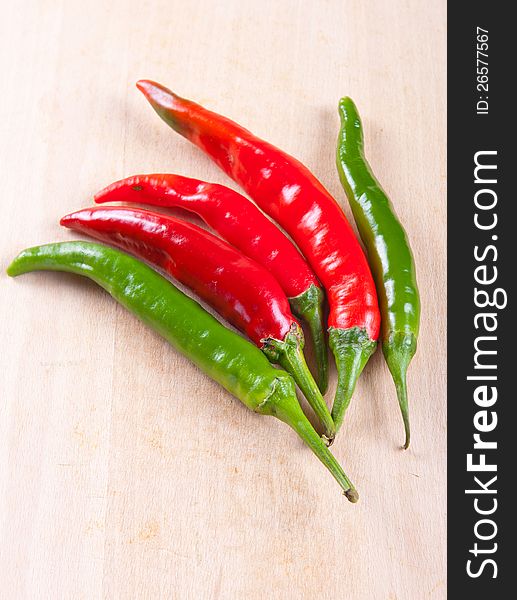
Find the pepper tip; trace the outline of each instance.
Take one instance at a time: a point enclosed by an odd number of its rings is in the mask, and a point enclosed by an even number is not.
[[[60,219],[59,224],[64,227],[71,229],[75,228],[74,227],[80,219],[90,215],[93,210],[89,208],[85,208],[65,215]]]
[[[351,105],[354,106],[353,100],[348,96],[343,96],[345,97],[341,97],[338,103],[338,110],[341,112]]]
[[[136,86],[139,91],[143,93],[144,97],[145,96],[148,100],[150,96],[153,89],[157,87],[157,86],[153,81],[145,79],[141,79],[136,82]]]
[[[16,275],[15,269],[14,266],[14,261],[9,264],[9,265],[6,269],[6,274],[10,277],[15,277]]]

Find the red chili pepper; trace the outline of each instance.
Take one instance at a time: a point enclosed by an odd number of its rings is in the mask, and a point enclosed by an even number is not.
[[[202,149],[231,177],[240,184],[255,202],[288,232],[308,260],[325,288],[330,305],[329,326],[329,342],[335,356],[338,370],[338,386],[332,414],[338,416],[337,428],[353,392],[357,378],[375,349],[379,333],[380,316],[375,285],[365,256],[341,208],[317,179],[299,161],[257,137],[234,122],[177,95],[157,83],[143,80],[136,83],[160,117],[175,130]]]
[[[71,213],[61,219],[61,224],[126,250],[156,265],[193,290],[231,323],[246,334],[266,355],[270,360],[283,366],[293,377],[325,427],[325,436],[330,442],[335,435],[334,425],[329,411],[306,365],[303,353],[303,332],[291,312],[287,298],[275,278],[261,266],[219,238],[195,225],[176,218],[146,210],[121,207],[97,207]]]
[[[225,186],[171,174],[135,175],[115,182],[95,195],[95,200],[98,204],[112,201],[133,202],[165,207],[179,207],[195,213],[227,241],[243,253],[260,264],[274,276],[286,294],[294,314],[306,321],[311,331],[317,364],[319,389],[324,393],[328,383],[328,362],[323,323],[323,311],[324,293],[314,273],[293,243],[255,205],[240,194]]]

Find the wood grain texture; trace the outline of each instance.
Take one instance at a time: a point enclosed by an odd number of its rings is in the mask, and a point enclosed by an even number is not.
[[[411,600],[445,598],[446,425],[445,136],[445,2],[389,0],[143,1],[20,0],[4,4],[0,38],[2,218],[0,222],[0,348],[0,596],[11,599],[347,598],[351,600]],[[362,498],[356,506],[347,503],[328,474],[288,429],[279,422],[250,413],[91,283],[63,274],[36,274],[10,281],[4,269],[21,247],[74,237],[57,225],[60,215],[90,204],[92,193],[111,181],[138,172],[175,172],[228,184],[228,180],[202,154],[162,124],[133,85],[141,77],[155,78],[179,92],[231,117],[304,161],[349,211],[335,171],[334,154],[338,128],[337,101],[341,95],[352,95],[363,115],[368,156],[407,229],[415,252],[423,306],[421,341],[410,371],[413,442],[409,452],[399,451],[403,433],[394,390],[380,352],[371,360],[361,379],[347,421],[333,449],[357,485]]]

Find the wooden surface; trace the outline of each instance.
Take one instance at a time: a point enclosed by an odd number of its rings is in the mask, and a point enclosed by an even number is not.
[[[0,222],[1,395],[0,414],[0,597],[10,599],[182,599],[346,598],[352,600],[412,600],[445,598],[446,431],[445,260],[445,3],[402,0],[301,2],[293,0],[151,1],[21,0],[4,4],[0,38],[2,218]],[[133,85],[141,77],[155,78],[179,92],[231,117],[304,161],[338,199],[344,201],[334,164],[338,98],[346,93],[355,99],[364,118],[368,156],[406,225],[416,256],[423,308],[420,348],[410,370],[413,445],[408,453],[398,450],[403,434],[395,393],[380,352],[373,357],[361,379],[346,424],[333,449],[358,487],[362,498],[356,506],[347,503],[331,477],[281,422],[253,415],[90,282],[63,274],[32,274],[12,281],[4,274],[8,262],[22,247],[74,237],[56,224],[62,214],[90,204],[92,193],[113,180],[138,172],[174,172],[229,184],[228,180],[201,153],[162,124]]]

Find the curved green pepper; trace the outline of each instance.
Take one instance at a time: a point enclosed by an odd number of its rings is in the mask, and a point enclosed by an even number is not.
[[[416,350],[420,316],[420,303],[413,255],[405,232],[386,194],[375,177],[364,155],[363,129],[356,106],[349,97],[340,99],[339,110],[341,125],[337,147],[337,166],[341,182],[347,195],[362,240],[365,245],[377,289],[381,313],[381,332],[384,356],[395,383],[400,407],[404,422],[406,437],[404,448],[409,447],[410,437],[406,376],[408,366]]]
[[[296,395],[294,381],[286,372],[273,368],[260,350],[238,335],[226,328],[194,301],[177,289],[168,281],[139,260],[112,248],[95,243],[75,241],[45,245],[23,250],[6,270],[11,277],[35,270],[51,270],[72,272],[90,278],[106,290],[119,302],[160,334],[183,354],[252,410],[260,414],[275,416],[293,428],[335,478],[351,502],[357,502],[358,494],[338,463],[307,419],[299,405]]]

